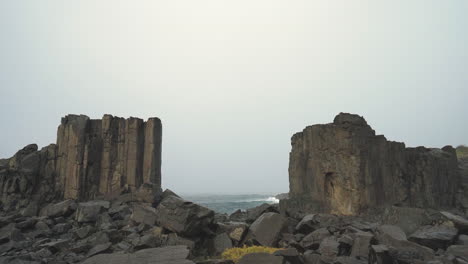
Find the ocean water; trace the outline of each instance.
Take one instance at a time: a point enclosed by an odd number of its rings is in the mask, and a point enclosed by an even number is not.
[[[215,211],[219,213],[225,213],[230,214],[239,209],[244,210],[258,206],[264,203],[273,204],[280,202],[272,195],[251,194],[247,195],[222,195],[199,194],[195,195],[182,195],[183,198],[187,200],[206,207]]]

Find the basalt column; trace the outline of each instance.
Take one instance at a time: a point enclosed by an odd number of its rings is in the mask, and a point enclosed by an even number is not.
[[[75,199],[89,199],[99,195],[111,195],[120,193],[124,189],[132,190],[147,182],[153,184],[159,189],[161,185],[161,154],[162,132],[161,121],[157,118],[151,118],[146,122],[138,118],[125,119],[106,115],[100,120],[92,120],[85,116],[70,115],[62,119],[62,123],[59,127],[57,140],[58,152],[58,159],[56,170],[58,177],[58,190],[63,190],[63,197]]]
[[[455,150],[449,146],[439,149],[431,149],[422,147],[414,148],[406,148],[403,143],[388,141],[383,135],[376,135],[374,131],[361,116],[342,113],[336,117],[333,123],[309,126],[292,137],[292,149],[290,155],[289,174],[291,203],[307,207],[311,210],[329,212],[341,214],[357,214],[373,207],[397,204],[420,207],[442,208],[455,206],[457,192],[460,185],[460,175]]]

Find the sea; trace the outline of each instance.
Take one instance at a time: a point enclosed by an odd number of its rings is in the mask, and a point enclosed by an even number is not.
[[[184,199],[206,207],[216,212],[230,214],[234,212],[239,209],[244,210],[258,206],[265,203],[272,204],[280,203],[279,201],[275,196],[276,195],[260,194],[234,195],[208,194],[197,194],[193,195],[181,195]]]

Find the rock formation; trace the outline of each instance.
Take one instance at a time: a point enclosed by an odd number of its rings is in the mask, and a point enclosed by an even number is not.
[[[364,118],[357,115],[342,113],[335,117],[334,122],[330,124],[309,126],[292,137],[292,149],[290,155],[289,173],[290,187],[290,200],[282,201],[283,207],[289,206],[300,207],[304,210],[309,210],[335,213],[348,215],[361,213],[369,208],[388,205],[405,205],[415,207],[444,208],[457,206],[457,192],[461,181],[455,149],[449,146],[439,149],[431,149],[422,147],[412,148],[406,148],[404,143],[388,141],[383,135],[376,135],[374,130],[368,125]]]
[[[12,209],[26,206],[30,201],[45,202],[62,199],[71,199],[86,200],[99,196],[110,196],[119,194],[124,191],[132,191],[146,183],[151,184],[156,190],[161,188],[161,156],[162,128],[161,121],[157,118],[151,118],[146,122],[137,118],[131,118],[127,119],[106,115],[100,120],[95,120],[83,115],[69,115],[63,118],[57,133],[57,143],[48,146],[39,151],[36,145],[28,145],[9,159],[0,161],[0,193],[4,209]]]

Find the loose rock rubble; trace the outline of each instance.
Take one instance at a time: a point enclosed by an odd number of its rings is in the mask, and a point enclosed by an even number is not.
[[[175,263],[233,263],[228,260],[219,260],[221,253],[228,248],[255,245],[282,248],[273,254],[249,254],[242,258],[238,263],[287,263],[292,264],[339,263],[465,263],[468,259],[468,233],[464,225],[467,220],[464,216],[449,212],[434,212],[425,219],[421,218],[420,209],[404,207],[386,209],[390,211],[402,210],[415,216],[412,226],[413,232],[404,231],[408,223],[396,223],[384,215],[341,216],[321,213],[309,214],[299,218],[279,213],[277,205],[264,205],[251,210],[264,211],[251,223],[239,221],[239,211],[218,221],[214,212],[206,208],[184,200],[172,192],[166,191],[158,202],[146,203],[129,199],[125,195],[109,200],[95,200],[84,202],[69,200],[43,206],[36,215],[24,215],[19,211],[3,212],[0,218],[0,263],[27,263],[31,264],[54,263]]]

